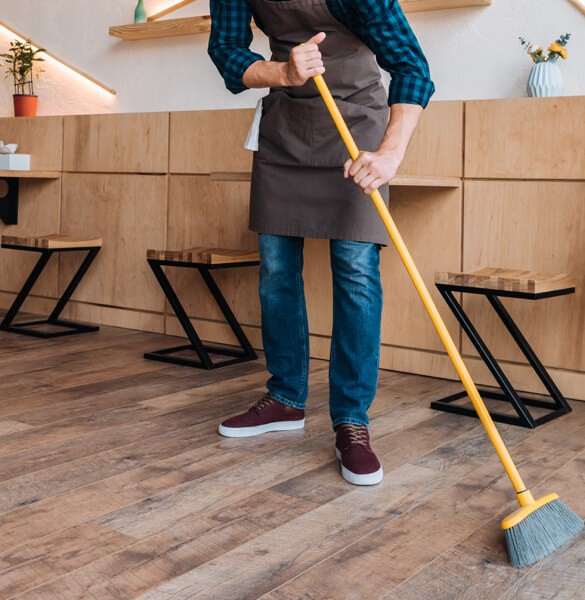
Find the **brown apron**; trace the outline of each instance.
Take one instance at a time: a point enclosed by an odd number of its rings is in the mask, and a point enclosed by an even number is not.
[[[351,179],[344,180],[342,166],[349,156],[313,81],[309,80],[304,86],[272,88],[268,96],[264,98],[258,151],[254,153],[250,209],[250,229],[261,233],[314,238],[340,239],[388,244],[388,234],[372,202]],[[257,23],[269,38],[273,61],[287,61],[292,48],[322,31],[328,35],[320,47],[326,70],[324,76],[360,150],[373,151],[377,149],[385,133],[388,121],[387,97],[380,80],[380,74],[373,53],[331,14],[324,0],[247,0]],[[388,203],[388,185],[379,188]]]
[[[350,157],[312,79],[300,87],[272,88],[264,99],[258,151],[254,153],[250,210],[250,229],[261,233],[314,238],[340,239],[388,244],[388,235],[373,203],[352,180],[343,178],[343,163]],[[256,21],[269,38],[273,61],[287,61],[292,48],[322,31],[328,35],[320,47],[326,71],[324,76],[360,150],[377,150],[388,124],[388,103],[373,53],[329,12],[325,0],[289,0],[278,2],[267,0],[248,0]],[[388,185],[379,189],[388,202]]]

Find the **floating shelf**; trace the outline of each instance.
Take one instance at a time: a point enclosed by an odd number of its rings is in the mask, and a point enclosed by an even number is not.
[[[17,178],[40,179],[59,179],[62,173],[55,171],[32,171],[10,170],[0,170],[0,179],[9,178]]]
[[[443,188],[460,188],[462,184],[461,178],[457,177],[435,176],[424,176],[396,175],[390,182],[389,186],[400,187],[420,187]]]
[[[405,13],[439,10],[491,5],[492,0],[399,0],[399,3]]]
[[[435,176],[422,176],[398,175],[390,181],[390,186],[397,187],[417,187],[440,188],[460,188],[462,184],[461,178],[457,177]],[[212,181],[251,181],[251,173],[247,172],[214,172],[209,175]]]
[[[125,40],[134,41],[157,38],[170,37],[208,33],[211,27],[211,19],[209,15],[193,17],[150,21],[146,23],[115,26],[109,27],[109,35]],[[401,0],[400,3],[405,13],[490,5],[492,0]]]
[[[116,26],[110,27],[109,32],[110,36],[126,40],[133,41],[148,39],[189,35],[209,32],[211,27],[211,16],[199,16],[190,18],[170,19],[158,21],[152,21],[141,24],[135,24]]]

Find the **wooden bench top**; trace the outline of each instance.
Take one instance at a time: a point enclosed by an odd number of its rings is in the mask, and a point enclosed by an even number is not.
[[[102,247],[102,238],[85,237],[69,235],[55,234],[49,235],[34,237],[24,237],[3,235],[1,239],[2,246],[16,246],[36,248],[55,249],[84,248],[97,247]]]
[[[221,248],[199,247],[195,247],[182,250],[157,250],[151,249],[147,250],[147,259],[165,261],[188,263],[219,264],[232,264],[250,262],[259,262],[259,255],[258,251],[253,251]]]
[[[533,271],[489,267],[485,267],[469,273],[435,272],[435,283],[459,287],[518,292],[529,294],[537,294],[570,289],[575,287],[575,281],[572,276],[565,274],[552,274]]]

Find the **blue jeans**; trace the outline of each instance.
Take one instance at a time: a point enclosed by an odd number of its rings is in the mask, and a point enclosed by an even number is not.
[[[382,301],[382,290],[379,271],[379,248],[378,244],[340,240],[330,240],[330,256],[333,279],[333,325],[329,372],[330,410],[333,428],[342,423],[369,425],[367,412],[375,396],[378,376]],[[262,313],[262,335],[267,367],[271,375],[267,383],[267,388],[273,398],[286,405],[304,409],[308,393],[309,351],[309,334],[302,273],[304,238],[259,234],[260,260],[260,297]]]

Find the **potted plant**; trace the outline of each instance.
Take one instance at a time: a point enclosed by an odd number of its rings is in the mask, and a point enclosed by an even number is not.
[[[45,60],[38,55],[45,49],[34,49],[29,40],[22,42],[18,40],[14,40],[10,42],[9,52],[0,55],[4,60],[4,68],[6,72],[6,77],[12,75],[14,84],[14,96],[13,94],[15,116],[36,116],[38,98],[34,92],[34,76],[38,74],[35,70],[35,63]]]

